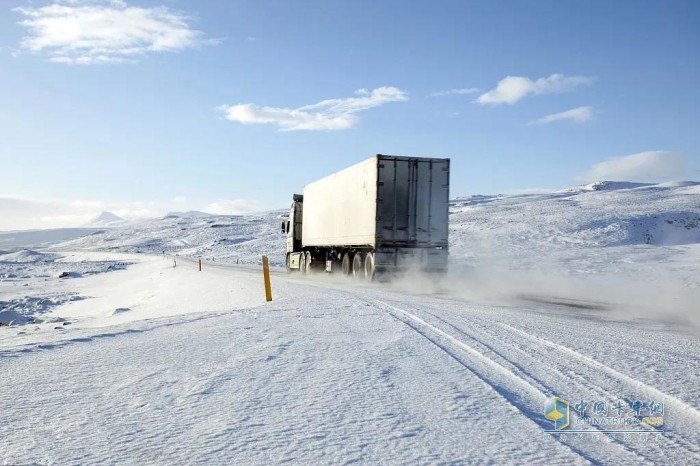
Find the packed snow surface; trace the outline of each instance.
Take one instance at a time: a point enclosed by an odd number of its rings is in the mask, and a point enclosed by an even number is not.
[[[0,255],[0,464],[644,464],[698,464],[700,460],[700,347],[698,311],[700,264],[700,195],[697,184],[631,185],[610,182],[547,194],[456,198],[451,205],[451,274],[440,283],[412,274],[389,284],[358,283],[327,275],[304,277],[282,271],[284,239],[278,232],[285,210],[242,216],[174,217],[137,222],[39,248],[27,240]],[[645,412],[663,402],[664,428],[643,425],[610,427],[581,425],[573,407],[582,401],[606,401],[609,418],[617,402],[632,420],[635,400]],[[554,396],[570,401],[570,427],[554,434],[542,407]],[[265,253],[272,261],[273,302],[265,302],[259,259]]]

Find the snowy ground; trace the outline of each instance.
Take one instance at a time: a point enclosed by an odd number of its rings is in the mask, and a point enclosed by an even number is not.
[[[11,251],[0,255],[0,317],[14,317],[11,326],[0,327],[0,464],[263,464],[287,462],[298,464],[639,464],[697,464],[700,460],[700,345],[697,304],[700,233],[700,192],[697,185],[582,189],[548,195],[471,197],[454,201],[451,219],[453,273],[445,283],[430,285],[414,276],[386,286],[347,282],[328,277],[303,278],[273,269],[273,302],[265,303],[258,255],[268,254],[278,266],[283,245],[278,233],[281,211],[245,217],[170,218],[140,222],[40,249]],[[544,401],[556,395],[571,402],[571,431],[581,429],[572,407],[581,400],[606,400],[610,414],[619,399],[629,415],[633,401],[664,403],[664,433],[657,435],[648,427],[634,426],[634,433],[604,434],[601,427],[585,426],[588,434],[544,435],[552,425],[543,415]],[[204,258],[202,272],[197,271],[197,257]]]

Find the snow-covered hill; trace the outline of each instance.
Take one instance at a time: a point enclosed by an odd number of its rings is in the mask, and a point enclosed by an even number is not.
[[[636,315],[644,309],[662,310],[691,308],[700,288],[700,182],[653,184],[600,182],[546,194],[471,196],[452,201],[450,238],[453,266],[470,279],[465,286],[472,292],[490,295],[494,293],[564,295],[578,299],[596,299],[625,304]]]
[[[282,265],[284,261],[284,239],[280,232],[281,219],[288,214],[286,209],[258,214],[226,216],[182,216],[168,215],[162,218],[138,221],[122,227],[102,230],[80,238],[55,245],[54,249],[106,250],[119,252],[176,255],[201,258],[208,260],[249,263],[257,263],[263,254],[269,255],[273,265]]]
[[[586,248],[648,244],[666,246],[700,243],[700,183],[650,185],[650,184],[601,182],[547,194],[475,196],[453,200],[451,208],[452,245],[458,248],[466,243],[496,242],[506,250],[539,249]]]
[[[285,243],[279,228],[287,210],[240,216],[166,217],[88,232],[79,238],[29,250],[3,246],[0,256],[0,405],[13,408],[0,410],[0,464],[128,463],[133,464],[337,464],[697,464],[700,460],[700,351],[698,303],[700,299],[700,186],[696,183],[644,185],[606,182],[546,194],[471,196],[451,202],[451,273],[437,288],[419,276],[409,276],[388,285],[362,283],[321,275],[306,278],[272,269],[273,302],[265,302],[259,264],[263,253],[281,267]],[[629,419],[637,399],[648,412],[651,402],[665,406],[663,432],[648,425],[625,426],[626,432],[576,422],[584,418],[572,410],[583,400],[591,405],[598,400],[625,410]],[[555,395],[571,402],[571,429],[557,435],[541,409]],[[23,232],[13,232],[12,244],[20,245]]]
[[[450,253],[453,266],[473,269],[499,267],[513,270],[552,269],[558,274],[596,274],[606,272],[632,273],[653,269],[663,271],[677,263],[692,263],[700,243],[700,183],[647,184],[612,182],[601,182],[546,194],[508,195],[478,195],[454,199],[450,207]],[[61,244],[57,248],[103,250],[126,252],[175,254],[212,260],[257,264],[261,255],[268,255],[273,265],[282,266],[284,262],[284,237],[280,232],[280,222],[288,214],[285,209],[258,214],[233,216],[173,217],[141,221],[119,228],[114,228]],[[683,271],[683,279],[698,287],[698,279]]]
[[[127,222],[126,220],[110,212],[104,211],[94,218],[87,223],[84,227],[109,227],[121,225]]]

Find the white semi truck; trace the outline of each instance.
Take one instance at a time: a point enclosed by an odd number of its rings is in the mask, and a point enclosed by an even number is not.
[[[282,232],[287,234],[286,251],[286,266],[288,271],[299,271],[304,274],[314,270],[341,273],[363,279],[374,279],[376,275],[388,275],[414,268],[429,272],[443,273],[447,271],[448,253],[448,241],[449,159],[378,155],[305,186],[302,195],[295,194],[288,219],[282,223]]]

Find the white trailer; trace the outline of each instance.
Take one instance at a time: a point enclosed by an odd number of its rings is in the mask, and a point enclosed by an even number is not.
[[[287,235],[287,270],[307,273],[312,270],[340,271],[361,278],[373,279],[376,274],[399,272],[413,267],[432,272],[445,272],[447,268],[448,238],[449,159],[390,156],[380,154],[305,186],[302,195],[295,194],[288,222],[284,222],[282,228]]]

